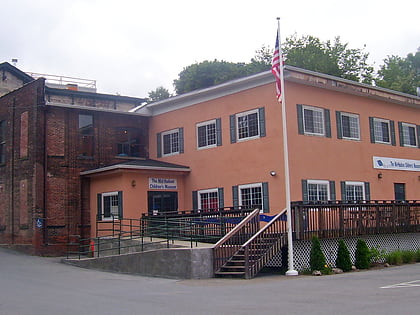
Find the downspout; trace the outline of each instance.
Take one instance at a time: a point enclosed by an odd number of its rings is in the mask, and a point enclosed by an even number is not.
[[[47,208],[47,182],[48,166],[47,143],[47,109],[45,105],[45,108],[43,112],[44,120],[43,124],[44,140],[43,149],[44,157],[43,182],[43,201],[42,205],[43,209],[43,214],[42,214],[44,219],[43,230],[43,238],[42,242],[44,246],[48,246],[47,239],[47,213],[48,213]]]
[[[14,194],[15,196],[14,187],[14,178],[15,174],[14,169],[15,164],[14,162],[15,156],[14,152],[15,152],[14,148],[15,134],[14,136],[15,128],[15,114],[16,100],[17,99],[13,98],[12,107],[12,111],[11,128],[10,126],[11,134],[11,142],[10,140],[11,146],[11,160],[10,164],[11,170],[11,187],[9,205],[11,212],[11,244],[14,244],[15,234],[15,229],[14,224],[15,226],[15,218],[14,211],[15,213],[14,200]]]

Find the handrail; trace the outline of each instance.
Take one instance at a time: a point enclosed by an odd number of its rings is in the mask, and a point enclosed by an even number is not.
[[[213,249],[216,249],[221,246],[235,234],[236,234],[238,230],[239,230],[246,224],[251,220],[257,215],[260,213],[260,209],[257,208],[252,212],[245,218],[236,226],[217,242],[213,247]]]
[[[261,229],[255,234],[246,242],[242,245],[242,247],[246,247],[262,234],[275,222],[276,222],[279,217],[285,213],[287,209],[285,208],[278,214],[274,217]]]

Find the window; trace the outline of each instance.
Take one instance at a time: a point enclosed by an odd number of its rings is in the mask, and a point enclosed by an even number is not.
[[[370,186],[368,182],[347,181],[343,181],[342,183],[341,181],[341,188],[342,200],[345,201],[359,201],[370,200]]]
[[[239,113],[235,115],[231,115],[230,118],[231,143],[235,143],[238,141],[242,141],[261,137],[265,137],[266,133],[265,126],[265,108],[260,108],[258,109],[252,110],[245,112]]]
[[[312,135],[318,136],[331,137],[330,113],[328,109],[323,109],[321,108],[297,104],[298,128],[299,134]]]
[[[146,157],[145,151],[144,144],[142,144],[142,130],[137,128],[119,128],[116,130],[117,134],[117,155],[127,157]]]
[[[183,128],[178,128],[169,131],[161,132],[163,133],[158,133],[157,138],[157,151],[159,157],[183,153]]]
[[[79,114],[79,156],[88,157],[93,157],[94,153],[94,143],[93,139],[94,139],[93,116],[85,114]]]
[[[122,218],[122,191],[117,192],[110,192],[99,194],[97,196],[98,205],[98,209],[97,220],[113,220]]]
[[[264,212],[269,212],[268,182],[264,182],[262,183],[249,184],[245,185],[233,186],[233,202],[235,207],[239,206],[249,208],[260,208]]]
[[[419,138],[420,126],[415,126],[417,125],[407,123],[399,122],[398,124],[399,128],[400,144],[401,146],[412,147],[420,147],[419,140],[420,142]]]
[[[197,191],[193,191],[193,209],[197,209],[207,211],[212,211],[217,210],[224,207],[224,192],[223,188],[216,188],[212,189],[202,190]]]
[[[374,143],[390,144],[395,145],[395,135],[394,122],[390,120],[388,120],[377,118],[370,117],[370,124],[371,142]]]
[[[302,180],[302,184],[303,200],[306,201],[323,201],[334,200],[336,199],[335,192],[335,181],[319,180]]]
[[[6,121],[4,120],[2,121],[0,121],[0,164],[5,164],[6,160]]]
[[[206,148],[211,148],[216,146],[220,146],[222,141],[221,138],[221,118],[197,124],[197,146],[199,149]]]
[[[337,111],[336,113],[337,131],[337,135],[339,139],[343,139],[360,140],[360,132],[359,115],[355,114],[346,113]]]

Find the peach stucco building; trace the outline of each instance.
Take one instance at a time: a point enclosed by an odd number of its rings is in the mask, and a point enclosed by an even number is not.
[[[149,118],[149,160],[140,159],[82,172],[82,177],[89,181],[90,193],[91,222],[113,217],[138,218],[146,212],[198,209],[205,210],[224,207],[257,205],[270,216],[285,208],[285,189],[281,105],[276,101],[274,79],[270,72],[266,72],[139,107],[132,110]],[[360,200],[414,200],[420,198],[420,97],[405,94],[292,67],[285,67],[285,87],[290,173],[291,201]],[[92,223],[92,236],[96,232]]]

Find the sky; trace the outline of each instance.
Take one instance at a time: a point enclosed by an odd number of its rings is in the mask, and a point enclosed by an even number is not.
[[[277,17],[280,17],[280,31],[282,41],[296,32],[297,36],[312,35],[324,41],[340,36],[342,43],[348,43],[350,48],[362,48],[370,54],[369,62],[377,68],[387,56],[396,55],[404,57],[409,53],[415,53],[420,45],[420,1],[416,0],[353,0],[348,2],[335,0],[287,0],[214,0],[210,1],[186,0],[75,0],[68,1],[49,0],[2,0],[0,6],[2,13],[0,32],[0,62],[11,62],[12,58],[18,59],[17,67],[23,71],[90,79],[96,80],[98,93],[117,94],[136,97],[148,97],[148,92],[162,86],[173,93],[173,82],[184,68],[192,64],[214,59],[232,62],[250,62],[256,51],[264,45],[273,49],[277,30]]]

